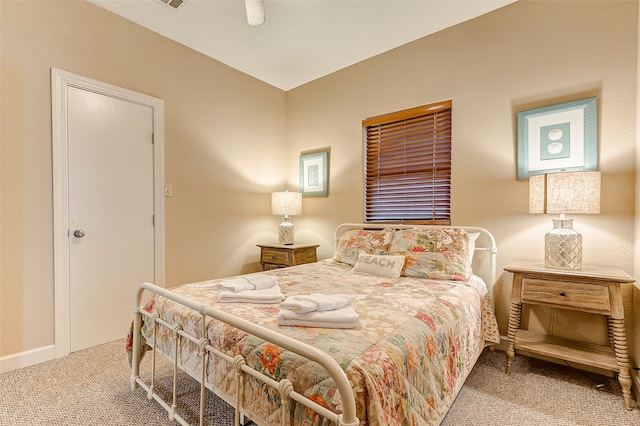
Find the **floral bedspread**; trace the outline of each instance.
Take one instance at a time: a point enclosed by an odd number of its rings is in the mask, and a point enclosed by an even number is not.
[[[354,274],[349,266],[327,261],[264,272],[276,276],[284,296],[315,293],[339,293],[356,295],[354,306],[359,315],[361,327],[356,329],[334,329],[279,326],[276,319],[280,306],[242,303],[217,303],[220,279],[184,285],[170,290],[199,302],[217,308],[321,349],[333,357],[344,369],[355,393],[358,417],[361,425],[436,425],[441,422],[484,346],[499,341],[497,326],[484,282],[471,280],[467,282],[439,281],[405,277],[390,279]],[[206,326],[208,340],[216,347],[232,356],[242,354],[250,366],[276,379],[289,378],[297,391],[335,412],[341,411],[341,402],[333,381],[317,364],[210,318]],[[255,414],[253,418],[269,424],[279,424],[281,413],[272,406],[279,403],[278,393],[253,380],[245,380],[244,405]],[[150,307],[164,320],[181,323],[185,330],[200,338],[202,328],[200,316],[189,309],[161,297],[155,297]],[[234,396],[233,370],[226,361],[213,357],[206,380],[227,395]],[[184,341],[180,355],[181,366],[199,375],[202,359],[191,343]],[[291,413],[295,425],[324,424],[324,420],[303,407],[293,405]],[[157,345],[165,354],[172,354],[172,336],[160,326]],[[150,329],[143,325],[143,336],[150,338]]]

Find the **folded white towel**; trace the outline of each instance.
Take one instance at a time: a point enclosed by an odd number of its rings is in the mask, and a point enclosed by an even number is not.
[[[250,274],[224,280],[220,282],[220,286],[229,291],[238,292],[248,290],[258,290],[270,288],[277,284],[277,278],[271,275],[257,274]]]
[[[340,309],[328,311],[317,311],[300,314],[286,309],[281,309],[278,316],[278,324],[288,326],[301,326],[325,328],[341,328],[339,329],[356,328],[359,326],[359,316],[353,307],[349,306]]]
[[[355,296],[340,294],[327,295],[316,293],[308,295],[289,296],[281,305],[281,309],[285,309],[293,311],[297,313],[304,313],[318,311],[329,311],[339,309],[350,305],[355,301]]]
[[[257,290],[248,290],[233,292],[235,291],[221,290],[218,297],[218,300],[223,303],[240,303],[244,302],[248,303],[269,304],[276,304],[281,302],[283,298],[281,291],[278,285],[268,288]]]

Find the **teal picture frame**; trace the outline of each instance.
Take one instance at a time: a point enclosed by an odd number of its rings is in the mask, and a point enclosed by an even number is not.
[[[532,176],[563,171],[597,171],[598,161],[597,125],[597,96],[584,99],[522,111],[517,114],[517,180],[525,180]]]
[[[326,197],[329,193],[329,154],[330,150],[327,148],[316,150],[301,153],[299,162],[300,170],[300,191],[303,197]]]

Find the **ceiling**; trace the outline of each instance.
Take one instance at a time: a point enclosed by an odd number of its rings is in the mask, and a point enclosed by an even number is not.
[[[247,22],[244,0],[186,0],[177,10],[158,0],[88,0],[106,9],[254,77],[286,91],[399,46],[486,13],[516,0],[265,0],[266,24],[251,27]]]

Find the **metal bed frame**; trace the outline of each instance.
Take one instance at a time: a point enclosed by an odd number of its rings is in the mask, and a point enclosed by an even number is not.
[[[205,389],[209,389],[235,408],[235,426],[244,424],[246,416],[262,426],[242,404],[243,398],[243,382],[246,374],[277,390],[281,397],[282,425],[287,426],[290,420],[289,409],[292,400],[314,411],[339,426],[359,426],[359,420],[356,415],[355,396],[345,373],[337,362],[325,352],[306,344],[206,305],[201,304],[150,283],[143,283],[138,287],[135,297],[133,331],[132,366],[130,380],[132,390],[140,386],[147,392],[147,398],[157,401],[168,413],[168,418],[185,426],[190,424],[177,411],[177,374],[181,368],[179,364],[179,351],[181,339],[187,339],[198,346],[203,360],[199,378],[190,373],[200,384],[199,425],[204,426]],[[205,337],[198,338],[185,332],[178,324],[171,324],[159,318],[157,314],[146,312],[142,303],[146,291],[156,294],[192,309],[202,315],[202,336],[206,336],[206,318],[210,317],[300,355],[321,365],[335,382],[341,397],[343,410],[341,414],[334,413],[295,391],[292,383],[286,379],[277,381],[248,366],[244,358],[240,354],[232,357],[213,347]],[[156,363],[156,354],[160,351],[155,344],[158,327],[166,327],[172,331],[174,338],[174,353],[172,357],[168,357],[173,364],[173,390],[170,403],[166,401],[155,391]],[[491,296],[496,274],[496,259],[497,249],[493,235],[484,228],[463,226],[424,226],[428,229],[460,228],[470,232],[479,232],[481,236],[476,244],[476,251],[489,253],[489,265],[483,265],[484,261],[477,261],[486,274],[475,273],[484,277]],[[205,383],[209,352],[234,365],[235,375],[235,399],[216,390],[212,384]],[[146,383],[140,376],[142,316],[152,323],[153,331],[151,373],[150,383]],[[388,227],[396,229],[410,229],[417,225],[346,223],[337,227],[335,234],[336,246],[341,235],[350,230],[361,229],[380,229]]]

